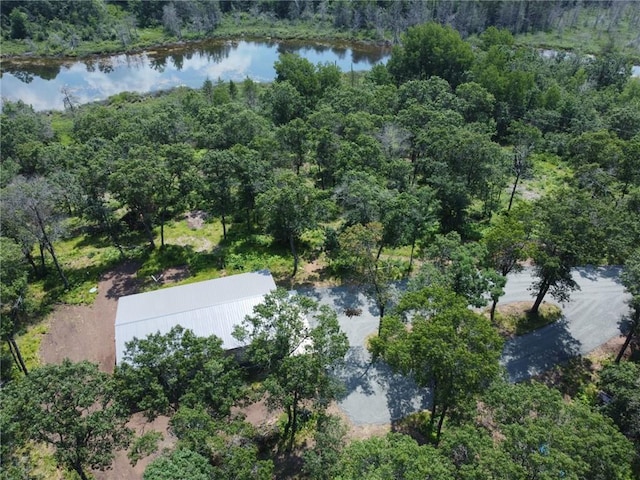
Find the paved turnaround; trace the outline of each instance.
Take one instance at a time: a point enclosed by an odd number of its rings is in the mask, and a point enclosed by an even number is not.
[[[582,267],[573,270],[573,277],[581,289],[572,293],[570,301],[562,305],[564,318],[553,324],[506,342],[501,361],[512,381],[521,381],[573,356],[586,353],[620,334],[624,318],[629,310],[626,301],[630,298],[619,281],[620,267]],[[430,401],[428,389],[419,389],[412,380],[395,374],[382,362],[370,364],[370,356],[365,346],[366,338],[377,332],[379,319],[377,310],[370,300],[357,289],[350,287],[301,289],[300,293],[313,297],[323,304],[329,305],[336,310],[342,328],[348,336],[350,345],[346,358],[345,366],[336,374],[345,381],[347,391],[339,404],[353,423],[359,425],[389,423],[421,409],[428,408]],[[533,283],[532,270],[528,268],[519,273],[509,275],[504,296],[500,299],[501,303],[532,300],[532,293],[529,289]],[[363,312],[358,316],[348,318],[344,312],[346,308],[360,308]],[[549,295],[547,301],[554,301]]]

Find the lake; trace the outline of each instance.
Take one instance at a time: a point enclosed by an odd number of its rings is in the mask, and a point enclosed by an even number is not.
[[[275,77],[274,63],[282,52],[296,53],[314,63],[329,63],[337,65],[343,72],[368,70],[375,64],[386,62],[390,54],[389,48],[379,46],[340,44],[312,44],[308,42],[239,40],[235,41],[211,41],[151,50],[142,53],[78,59],[25,59],[17,61],[9,59],[2,60],[0,85],[2,97],[14,101],[21,100],[39,111],[63,109],[62,88],[68,88],[80,103],[102,100],[124,91],[144,93],[168,89],[179,86],[200,87],[206,79],[240,82],[248,77],[258,82],[271,82]]]
[[[380,46],[324,43],[312,44],[308,42],[250,40],[228,41],[218,40],[181,45],[169,48],[159,48],[141,53],[110,56],[97,56],[80,59],[43,59],[3,60],[0,70],[0,89],[2,97],[14,101],[19,100],[32,105],[37,111],[63,109],[62,88],[67,87],[80,104],[102,100],[124,91],[144,93],[169,89],[181,85],[197,88],[201,87],[205,79],[241,81],[248,77],[259,82],[271,82],[275,76],[274,63],[280,54],[285,52],[296,53],[315,64],[328,62],[337,65],[343,72],[367,70],[376,64],[386,62],[390,55],[390,48]],[[634,66],[632,75],[640,78],[640,66]],[[545,57],[558,52],[551,50],[541,50]]]

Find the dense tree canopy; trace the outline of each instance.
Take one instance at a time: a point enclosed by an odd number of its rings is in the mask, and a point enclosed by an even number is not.
[[[398,311],[410,317],[410,329],[399,314],[384,319],[379,337],[370,341],[374,356],[381,356],[394,370],[413,376],[417,384],[430,389],[431,397],[430,429],[434,434],[436,444],[440,439],[443,423],[447,413],[486,388],[499,372],[498,362],[502,348],[502,340],[486,318],[468,309],[465,299],[441,287],[432,287],[405,294],[398,304]]]
[[[290,296],[286,290],[279,289],[265,297],[264,302],[255,307],[253,315],[247,317],[241,326],[236,329],[234,336],[247,344],[246,359],[267,373],[263,388],[268,393],[267,402],[272,408],[283,408],[287,414],[284,436],[291,450],[298,429],[300,410],[305,402],[320,410],[326,409],[330,401],[335,398],[341,389],[339,381],[329,374],[343,359],[348,347],[347,337],[340,329],[335,312],[324,306],[319,306],[311,298],[300,296]]]
[[[34,370],[27,376],[2,389],[3,419],[3,444],[10,449],[13,442],[22,442],[26,439],[45,443],[53,447],[55,458],[58,464],[73,470],[83,479],[88,479],[86,469],[91,468],[103,470],[110,468],[116,450],[127,446],[132,432],[124,426],[128,418],[126,411],[118,401],[113,383],[108,375],[99,371],[97,365],[86,362],[76,363],[66,360],[60,365],[48,365]]]
[[[226,415],[239,396],[241,387],[240,374],[236,369],[232,358],[226,355],[221,345],[221,339],[214,337],[198,337],[191,331],[177,326],[165,335],[153,334],[143,339],[136,338],[127,344],[122,361],[114,375],[123,401],[134,411],[142,411],[151,418],[177,410],[181,404],[204,404],[212,415]]]

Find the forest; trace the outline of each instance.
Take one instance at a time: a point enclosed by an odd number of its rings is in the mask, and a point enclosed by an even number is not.
[[[595,54],[604,48],[615,45],[640,62],[640,6],[633,0],[600,1],[596,0],[515,0],[468,1],[452,0],[209,0],[174,1],[168,0],[88,0],[79,2],[71,0],[4,0],[0,6],[0,34],[3,41],[2,56],[33,54],[41,56],[63,55],[70,56],[119,52],[198,39],[246,36],[254,37],[350,40],[398,44],[402,33],[409,27],[432,21],[450,26],[460,32],[463,38],[478,35],[490,26],[507,29],[517,36],[518,44]]]
[[[22,2],[2,2],[3,36],[47,35],[44,27],[73,31],[83,39],[103,38],[104,21],[77,30],[72,22],[92,18],[91,9],[131,13],[133,23],[169,24],[173,14],[180,29],[197,29],[194,14],[178,8],[208,8],[214,25],[219,11],[242,13],[256,7],[277,18],[304,14],[293,9],[327,7],[337,19],[342,7],[351,27],[365,21],[367,6],[383,12],[406,9],[396,16],[399,39],[388,62],[359,75],[283,53],[275,64],[276,80],[269,84],[204,80],[201,89],[180,88],[150,96],[124,92],[100,103],[81,105],[67,97],[65,112],[37,112],[24,103],[3,102],[0,184],[2,349],[1,478],[51,478],[50,468],[68,478],[87,478],[111,467],[116,451],[126,449],[132,465],[151,455],[143,479],[276,478],[345,479],[429,478],[438,479],[640,479],[640,79],[631,77],[632,58],[613,45],[593,57],[567,53],[545,56],[536,49],[517,44],[513,31],[548,27],[553,8],[564,9],[566,2],[548,3],[538,16],[527,10],[528,25],[513,26],[506,7],[534,9],[538,2],[426,2],[438,16],[441,8],[475,9],[478,15],[464,14],[467,24],[405,23],[418,2],[35,2],[28,14],[55,17],[63,4],[72,9],[57,26],[29,17]],[[92,303],[91,288],[104,273],[122,264],[135,264],[142,291],[159,287],[153,276],[178,266],[188,272],[186,283],[268,267],[279,286],[233,334],[248,345],[240,358],[225,354],[217,337],[201,338],[181,328],[128,343],[124,362],[109,374],[87,361],[38,364],[38,327],[57,306]],[[621,280],[630,297],[625,340],[618,353],[584,370],[582,358],[559,367],[555,382],[538,379],[512,384],[499,363],[505,338],[558,319],[552,305],[566,301],[577,287],[571,269],[587,265],[623,265]],[[302,295],[290,296],[286,291],[317,280],[360,287],[377,307],[380,328],[366,344],[373,358],[431,391],[431,407],[393,425],[389,433],[354,439],[347,424],[332,408],[345,390],[337,376],[349,345],[334,311]],[[533,269],[532,300],[520,317],[508,320],[499,310],[507,276],[526,265]],[[132,416],[167,417],[173,447],[161,450],[162,432],[134,433],[127,423]],[[278,419],[269,429],[248,422],[241,409],[261,401]],[[206,229],[201,237],[186,226],[184,212],[204,212]],[[312,339],[302,355],[289,354],[307,339]],[[311,278],[304,266],[318,265],[320,278]],[[473,31],[479,35],[473,44],[462,37]]]

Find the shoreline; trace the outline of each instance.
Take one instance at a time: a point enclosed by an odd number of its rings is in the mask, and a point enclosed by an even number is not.
[[[75,61],[94,58],[101,58],[120,55],[137,55],[147,52],[157,50],[174,51],[212,42],[232,42],[246,41],[301,42],[329,46],[342,46],[350,48],[357,46],[364,48],[393,48],[393,43],[388,40],[381,40],[380,41],[323,36],[312,36],[304,37],[293,35],[267,35],[242,33],[233,35],[214,35],[195,39],[179,40],[175,41],[171,40],[165,42],[145,44],[126,49],[118,49],[89,52],[81,52],[75,55],[67,53],[44,55],[32,52],[20,54],[8,54],[0,53],[0,62],[7,62],[18,64],[26,62],[33,63],[40,61],[58,61],[62,63],[69,61]]]

